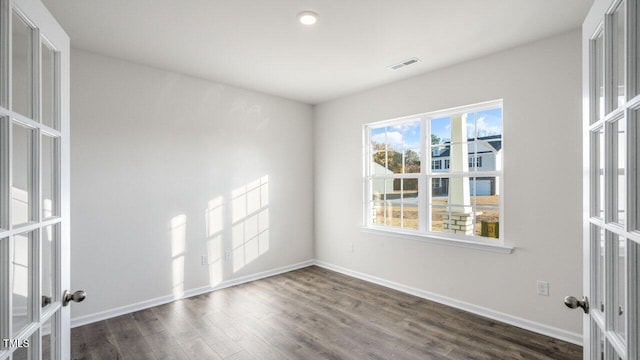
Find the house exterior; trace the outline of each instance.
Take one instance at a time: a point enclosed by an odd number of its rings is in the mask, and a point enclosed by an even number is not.
[[[502,135],[491,135],[468,140],[468,167],[469,171],[493,171],[500,170],[502,166]],[[450,142],[445,142],[445,147],[432,147],[431,162],[431,168],[433,173],[437,173],[441,172],[444,175],[449,172],[451,146]],[[490,195],[499,195],[499,180],[494,177],[477,177],[470,179],[470,193],[481,196]],[[432,192],[433,196],[446,195],[448,192],[449,178],[433,178]]]

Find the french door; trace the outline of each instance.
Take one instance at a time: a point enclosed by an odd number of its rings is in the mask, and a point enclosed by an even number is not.
[[[69,307],[63,306],[63,291],[69,287],[69,38],[39,0],[0,0],[0,359],[69,359]]]
[[[640,182],[640,149],[637,143],[640,132],[640,25],[638,21],[640,10],[640,0],[596,0],[583,25],[583,43],[584,183],[584,287],[589,303],[580,303],[588,314],[584,318],[584,359],[629,360],[640,359],[639,283],[640,237],[640,194],[637,187]]]

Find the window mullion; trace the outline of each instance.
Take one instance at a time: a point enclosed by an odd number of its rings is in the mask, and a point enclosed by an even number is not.
[[[421,177],[419,183],[420,187],[419,192],[419,208],[418,212],[419,216],[419,230],[423,232],[428,232],[431,228],[431,209],[428,204],[431,202],[430,183],[431,163],[432,159],[431,154],[431,149],[430,136],[431,132],[429,120],[426,116],[421,119],[421,148],[424,153],[424,159],[423,166],[421,166]]]

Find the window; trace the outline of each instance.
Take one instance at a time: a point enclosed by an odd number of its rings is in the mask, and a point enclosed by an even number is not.
[[[364,125],[366,143],[365,172],[365,222],[367,228],[442,239],[461,240],[502,245],[503,214],[501,197],[502,179],[502,100],[485,103]],[[420,166],[423,159],[430,167]]]
[[[481,168],[482,166],[482,157],[479,155],[475,156],[470,156],[469,159],[468,163],[469,168],[478,167],[476,168]],[[475,160],[475,165],[474,162],[474,158]]]

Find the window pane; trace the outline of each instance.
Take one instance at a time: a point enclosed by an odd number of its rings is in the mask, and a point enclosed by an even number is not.
[[[491,205],[500,206],[499,188],[500,184],[499,185],[500,177],[477,177],[475,178],[470,178],[470,183],[469,183],[471,199],[471,203],[475,202],[479,205]]]
[[[471,200],[471,179],[468,177],[454,177],[449,179],[449,200],[452,205],[468,206],[472,205]],[[457,212],[455,209],[452,211]],[[463,209],[458,209],[461,211]]]
[[[614,301],[616,305],[614,316],[614,329],[624,340],[625,336],[625,320],[627,308],[626,307],[626,293],[625,289],[626,285],[626,238],[616,236],[614,244],[614,295]]]
[[[476,236],[479,236],[491,238],[499,238],[500,230],[500,214],[499,207],[482,207],[476,206],[476,217],[475,232]]]
[[[466,206],[455,204],[447,208],[448,212],[444,217],[443,224],[444,229],[454,234],[472,236],[474,233],[474,219],[473,208],[470,206]]]
[[[46,45],[42,43],[41,48],[42,64],[41,62],[42,96],[42,102],[41,106],[42,112],[41,116],[42,118],[42,123],[53,128],[56,128],[55,120],[56,116],[55,111],[55,94],[56,88],[55,77],[56,73],[55,62],[55,52]]]
[[[0,151],[0,229],[8,229],[10,221],[9,214],[9,210],[11,202],[11,195],[9,173],[8,169],[9,163],[9,151]],[[0,117],[0,142],[7,144],[9,141],[10,120],[6,117]]]
[[[595,277],[595,302],[592,306],[598,311],[602,313],[604,310],[604,268],[605,264],[604,260],[605,252],[605,236],[604,229],[594,225],[591,225],[591,245],[595,260],[593,273]]]
[[[404,165],[405,173],[421,173],[420,165],[421,167],[421,152],[419,148],[414,149],[408,149],[404,151]]]
[[[596,329],[596,350],[595,359],[601,360],[605,360],[606,348],[605,338],[603,333],[600,328],[595,321],[592,320],[592,324],[591,324],[594,329]]]
[[[430,220],[431,224],[430,231],[439,232],[449,232],[448,222],[449,218],[449,207],[447,206],[449,203],[449,178],[431,178],[431,190],[432,194],[430,208],[431,206],[431,218]]]
[[[448,206],[444,206],[432,205],[431,208],[431,227],[430,231],[437,232],[450,232],[448,224],[449,222],[449,210]]]
[[[613,104],[617,107],[623,106],[625,103],[625,35],[626,9],[626,5],[625,1],[622,1],[612,16],[612,27],[614,31],[614,37],[613,46],[615,66],[614,71],[614,87],[612,96],[614,97]]]
[[[387,226],[400,227],[402,222],[401,215],[401,204],[400,193],[394,194],[387,194],[387,200],[385,203],[386,210],[385,217],[386,215],[385,221]]]
[[[374,179],[372,182],[372,195],[374,201],[381,201],[386,200],[386,193],[393,191],[393,179]]]
[[[42,135],[42,140],[41,144],[42,148],[41,168],[42,202],[42,215],[45,219],[53,216],[57,216],[57,183],[56,178],[58,161],[57,160],[57,139],[51,137],[46,135]]]
[[[500,218],[500,192],[499,194],[500,181],[500,177],[479,177],[470,179],[471,196],[471,204],[475,204],[475,209],[476,213],[475,220],[475,235],[484,237],[499,238]]]
[[[629,241],[628,257],[629,265],[631,269],[629,281],[630,289],[634,289],[635,293],[632,295],[634,299],[640,299],[640,245],[634,241]],[[630,339],[628,343],[634,343],[638,346],[640,346],[640,319],[636,316],[629,325],[629,335],[635,333],[636,339]],[[630,307],[634,306],[633,313],[639,314],[640,308],[640,302],[636,301],[627,305]],[[631,329],[635,329],[635,331],[631,331]],[[632,309],[627,310],[631,311]]]
[[[13,354],[12,360],[26,360],[30,359],[30,350],[31,348],[24,347],[22,348],[18,348]]]
[[[376,225],[384,225],[385,223],[385,205],[384,203],[379,201],[375,201],[370,203],[371,209],[371,224]]]
[[[637,141],[630,143],[634,150],[636,154],[635,159],[635,184],[636,189],[640,189],[640,147],[637,143]],[[640,110],[635,110],[631,112],[633,121],[633,128],[635,132],[632,136],[640,137]],[[632,204],[635,204],[635,210],[631,213],[635,213],[635,219],[636,217],[635,226],[636,230],[640,230],[640,196],[636,196],[632,201]],[[634,164],[630,164],[633,166]]]
[[[33,105],[33,33],[31,28],[24,22],[20,16],[13,12],[12,17],[12,110],[31,118],[33,115],[32,111]]]
[[[470,144],[469,154],[469,165],[470,170],[483,171],[502,171],[502,161],[501,157],[502,141],[501,135],[496,135],[477,139],[479,140],[476,143]]]
[[[12,268],[12,276],[10,284],[12,299],[12,317],[13,321],[12,328],[13,337],[31,321],[30,302],[32,296],[31,289],[31,278],[32,266],[31,262],[32,256],[32,246],[31,241],[35,233],[31,233],[14,236],[12,239],[12,250],[10,256],[10,265]]]
[[[53,355],[55,352],[56,335],[55,316],[54,314],[43,326],[42,329],[42,360],[51,360],[54,358]]]
[[[448,204],[449,190],[449,178],[431,178],[432,199],[432,203],[440,205],[444,204]]]
[[[595,117],[591,119],[591,123],[593,123],[599,119],[604,117],[604,82],[603,78],[604,66],[604,46],[603,33],[601,32],[591,43],[592,48],[591,51],[594,57],[592,73],[594,74],[593,91],[593,97],[592,106]]]
[[[33,130],[29,129],[17,124],[13,124],[13,137],[12,154],[13,158],[12,167],[12,187],[11,191],[12,197],[11,205],[12,215],[12,225],[19,225],[27,222],[33,220],[33,177],[32,160]]]
[[[418,179],[402,179],[402,206],[403,204],[402,213],[402,226],[405,228],[418,229],[419,225],[418,214]]]
[[[454,172],[467,172],[470,170],[469,163],[470,157],[474,156],[473,152],[474,146],[466,142],[462,143],[454,143],[450,145],[450,151],[448,155],[450,163],[449,171]]]
[[[621,224],[625,224],[626,194],[626,153],[627,149],[626,142],[626,120],[623,118],[611,124],[611,136],[613,152],[612,173],[613,173],[612,184],[612,206],[613,212],[611,215],[611,221],[616,222]]]
[[[492,109],[479,111],[475,113],[476,137],[478,140],[493,141],[496,139],[501,139],[502,135],[502,108],[496,108]],[[469,139],[474,136],[470,133],[469,133]]]
[[[431,171],[435,173],[442,172],[449,172],[451,164],[450,157],[450,145],[446,145],[444,146],[435,146],[431,148],[431,154],[432,160],[431,167]]]
[[[592,190],[591,194],[592,198],[592,212],[591,216],[604,218],[604,197],[605,193],[604,168],[605,164],[604,157],[604,133],[602,128],[600,128],[591,134],[592,149],[593,149],[592,157],[593,157],[592,161],[594,172],[591,181]]]
[[[372,174],[403,173],[420,173],[420,151],[421,143],[420,136],[421,128],[420,121],[414,121],[386,127],[372,129],[370,135],[372,158]]]
[[[54,299],[55,279],[55,255],[57,239],[57,226],[48,226],[42,229],[41,240],[41,255],[42,259],[41,270],[41,293],[42,297],[41,306],[44,307],[48,306]]]
[[[442,118],[435,118],[430,121],[431,132],[430,137],[430,141],[431,145],[440,145],[451,142],[451,117],[444,117]]]

